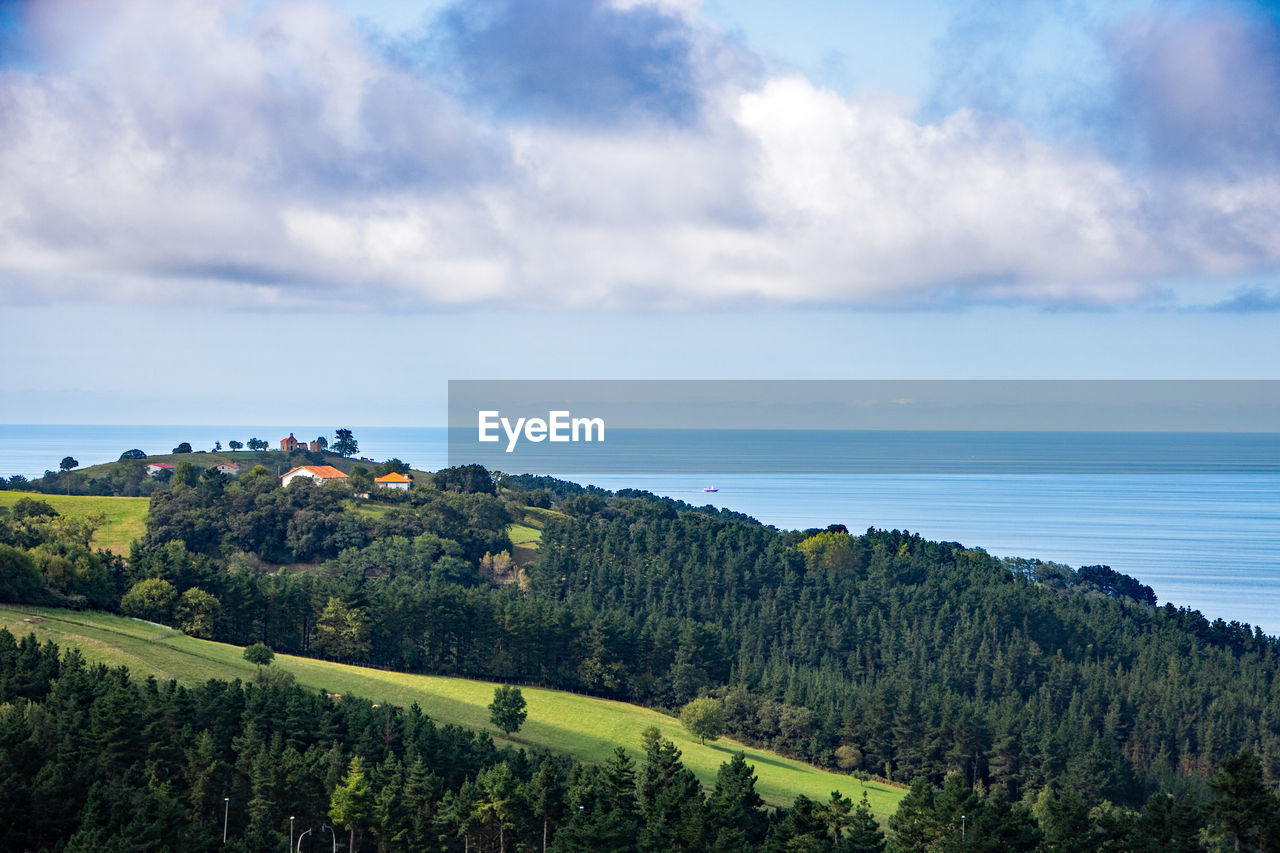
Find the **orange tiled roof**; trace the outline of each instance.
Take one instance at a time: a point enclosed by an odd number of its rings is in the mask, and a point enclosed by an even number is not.
[[[296,471],[305,471],[320,479],[326,479],[347,478],[348,475],[333,466],[325,465],[317,466],[313,465],[299,466],[292,469],[283,476],[287,476]]]
[[[401,473],[396,472],[392,472],[385,475],[375,478],[375,482],[380,483],[405,483],[412,482],[411,478]]]

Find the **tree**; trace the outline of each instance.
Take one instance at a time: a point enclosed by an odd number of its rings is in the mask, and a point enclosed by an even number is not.
[[[154,622],[169,621],[177,591],[170,582],[161,578],[151,578],[136,582],[121,599],[121,608],[126,615]]]
[[[377,475],[381,476],[392,473],[408,474],[411,469],[409,464],[397,458],[391,458],[382,463],[377,469]]]
[[[705,851],[707,825],[702,788],[695,775],[680,762],[681,752],[670,740],[663,739],[655,726],[641,732],[647,754],[637,782],[636,797],[643,820],[640,833],[640,848],[643,853],[654,853],[672,851]]]
[[[177,465],[173,472],[172,482],[174,486],[194,486],[199,480],[199,468],[184,460]]]
[[[469,493],[496,494],[496,488],[493,475],[483,466],[474,464],[442,469],[432,476],[438,489],[445,491],[459,491]]]
[[[374,487],[374,478],[370,471],[362,465],[355,465],[348,474],[348,483],[354,493],[361,494],[365,494],[371,492]]]
[[[499,839],[499,853],[506,853],[506,830],[513,826],[519,803],[519,787],[507,762],[501,762],[482,771],[477,775],[476,784],[478,796],[472,805],[471,817],[479,824],[496,828]]]
[[[502,686],[495,689],[494,698],[488,707],[490,712],[490,722],[502,729],[506,735],[518,731],[527,717],[526,703],[518,687],[510,686]]]
[[[351,429],[337,429],[335,432],[335,440],[332,446],[332,450],[343,457],[348,457],[358,453],[358,442],[354,438]]]
[[[270,445],[264,440],[262,440],[255,437],[251,437],[248,442],[248,448],[252,451],[264,450]]]
[[[842,849],[848,853],[882,853],[886,845],[885,836],[871,810],[865,789],[860,800],[854,811],[848,826],[848,832]]]
[[[139,449],[130,449],[123,452],[119,458],[119,461],[146,459],[147,454]]]
[[[552,821],[558,817],[563,808],[564,790],[559,773],[550,757],[544,757],[537,771],[523,788],[523,795],[533,815],[542,820],[541,849],[546,853],[548,846],[549,827]]]
[[[183,592],[178,601],[176,612],[179,628],[188,635],[204,639],[212,639],[214,624],[221,611],[220,601],[208,592],[197,587],[192,587]]]
[[[762,799],[755,789],[756,779],[753,766],[747,764],[743,752],[737,752],[730,761],[721,764],[718,771],[716,785],[707,802],[708,837],[715,853],[758,849],[768,831],[768,816]]]
[[[220,452],[222,448],[221,441],[215,441],[213,448],[213,452]]]
[[[244,447],[243,443],[237,440],[230,440],[228,443],[228,447],[233,451],[238,451]]]
[[[363,657],[369,650],[369,624],[363,610],[350,606],[340,598],[330,597],[316,623],[316,645],[318,650],[332,658],[342,660],[351,660]]]
[[[372,799],[370,782],[365,775],[362,758],[358,754],[352,758],[347,774],[340,785],[335,787],[330,801],[329,816],[337,823],[349,828],[350,834],[348,851],[356,851],[356,834],[359,824],[368,816]]]
[[[1230,837],[1235,851],[1239,851],[1257,839],[1260,851],[1276,809],[1276,796],[1264,783],[1261,766],[1253,752],[1246,750],[1238,754],[1224,756],[1209,784],[1213,796],[1208,805],[1208,813],[1221,824],[1221,832]]]
[[[322,435],[316,438],[315,442],[319,447],[322,452],[327,449],[329,445],[327,438]]]
[[[268,666],[274,661],[274,653],[271,648],[264,643],[259,642],[245,648],[243,654],[245,660],[259,667]]]
[[[172,450],[172,454],[188,454],[192,452],[192,447],[190,443],[183,441]]]
[[[839,791],[833,791],[829,800],[815,805],[813,812],[814,816],[825,824],[833,843],[839,844],[844,836],[844,831],[852,825],[853,802],[848,798],[843,796]]]
[[[77,460],[70,456],[65,456],[60,463],[60,470],[63,472],[67,472],[79,466],[80,464]]]
[[[719,738],[725,729],[725,718],[723,708],[719,700],[709,697],[702,697],[691,701],[683,707],[680,716],[681,722],[690,733],[698,737],[703,745],[709,739],[713,741]]]
[[[925,777],[917,776],[913,781],[909,792],[899,804],[898,808],[888,821],[888,825],[894,836],[894,849],[906,853],[924,853],[931,850],[940,833],[936,824],[935,807],[935,790]]]

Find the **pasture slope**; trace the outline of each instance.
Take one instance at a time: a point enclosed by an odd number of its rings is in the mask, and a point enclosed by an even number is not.
[[[682,749],[684,762],[708,788],[713,785],[718,767],[740,749],[756,770],[759,794],[772,806],[788,806],[798,794],[825,801],[835,789],[857,801],[865,789],[872,809],[882,823],[896,808],[906,790],[877,781],[864,782],[726,739],[703,746],[685,732],[678,720],[647,708],[549,689],[522,687],[530,713],[522,730],[507,739],[487,721],[495,684],[467,679],[398,673],[278,654],[274,665],[291,670],[300,685],[333,693],[350,694],[406,707],[415,702],[434,720],[488,731],[498,743],[521,747],[541,747],[586,761],[603,762],[619,744],[640,760],[642,730],[653,725]],[[191,685],[210,679],[252,679],[256,668],[242,659],[242,648],[188,637],[175,630],[111,614],[0,605],[0,625],[19,637],[31,633],[64,647],[78,647],[88,661],[127,666],[138,680],[150,675]]]
[[[149,510],[149,497],[122,497],[63,495],[16,491],[0,491],[0,506],[11,507],[24,497],[50,504],[61,515],[77,518],[81,518],[101,513],[106,522],[99,527],[91,543],[93,547],[106,549],[118,554],[128,555],[133,541],[145,533],[146,518]]]

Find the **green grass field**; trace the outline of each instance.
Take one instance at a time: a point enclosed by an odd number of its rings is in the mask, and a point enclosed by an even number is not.
[[[718,766],[741,749],[757,772],[759,793],[771,806],[789,805],[798,794],[825,801],[835,789],[857,800],[865,789],[873,811],[883,821],[905,794],[904,789],[873,781],[867,783],[725,739],[703,746],[687,734],[675,718],[633,705],[533,687],[521,688],[528,702],[529,718],[520,732],[507,739],[488,722],[487,705],[492,699],[495,684],[465,679],[395,673],[278,654],[275,665],[292,671],[301,685],[407,707],[415,702],[435,720],[488,730],[497,742],[523,747],[540,746],[589,761],[604,761],[617,744],[626,747],[638,761],[641,756],[641,731],[655,725],[684,752],[684,763],[708,786],[713,785]],[[163,627],[108,614],[0,605],[0,624],[16,636],[34,633],[41,641],[51,640],[63,647],[77,646],[89,661],[128,666],[138,679],[149,675],[195,685],[209,679],[252,678],[256,668],[242,659],[242,648],[195,639]],[[33,617],[44,621],[24,622]]]
[[[513,545],[531,545],[535,547],[540,542],[542,534],[541,530],[522,524],[517,524],[508,525],[507,533]]]
[[[64,516],[79,517],[100,513],[105,516],[106,522],[97,532],[92,542],[93,547],[105,548],[115,553],[128,554],[132,542],[143,535],[149,506],[149,499],[144,497],[111,497],[63,495],[8,491],[0,491],[0,506],[11,506],[24,497],[47,503]]]

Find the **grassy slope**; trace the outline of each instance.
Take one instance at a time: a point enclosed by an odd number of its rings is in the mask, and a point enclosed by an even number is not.
[[[45,494],[28,492],[0,491],[0,506],[11,506],[24,497],[48,503],[62,515],[77,517],[98,513],[105,514],[106,522],[97,532],[92,542],[93,547],[106,548],[114,552],[127,555],[133,540],[143,535],[150,499],[143,497],[109,497]]]
[[[513,545],[531,545],[535,546],[541,541],[542,531],[526,525],[517,523],[508,526],[507,533]]]
[[[488,706],[495,684],[464,679],[392,673],[279,654],[276,664],[292,671],[301,685],[406,706],[416,701],[433,719],[491,731],[496,741],[526,747],[538,745],[586,760],[603,761],[617,745],[624,745],[639,760],[642,730],[655,725],[682,749],[686,765],[708,786],[713,784],[718,766],[741,748],[757,772],[759,794],[771,805],[789,805],[798,793],[824,801],[834,789],[858,800],[865,788],[873,810],[882,821],[895,809],[905,790],[880,783],[865,783],[725,739],[703,747],[686,733],[676,719],[638,706],[546,689],[521,688],[528,702],[529,718],[521,731],[507,740],[488,723]],[[243,660],[240,647],[194,639],[166,628],[103,613],[37,609],[0,605],[0,624],[18,637],[34,632],[39,639],[81,648],[87,660],[128,666],[137,677],[149,675],[195,685],[209,679],[251,678],[255,668]],[[22,620],[37,615],[49,621],[32,624]]]

